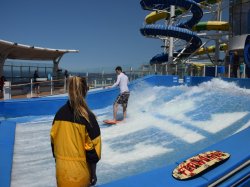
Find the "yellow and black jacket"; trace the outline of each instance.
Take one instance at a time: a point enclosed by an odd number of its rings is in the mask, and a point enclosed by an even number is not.
[[[84,118],[82,117],[79,119],[74,118],[74,112],[70,105],[68,101],[64,106],[59,109],[55,116],[50,134],[51,138],[51,142],[52,152],[56,160],[56,168],[57,186],[89,186],[90,177],[89,164],[92,163],[96,163],[100,160],[101,156],[101,140],[100,129],[97,121],[94,115],[91,111],[88,111],[90,123]]]

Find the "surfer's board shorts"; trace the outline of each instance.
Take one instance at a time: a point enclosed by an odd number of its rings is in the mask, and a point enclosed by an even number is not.
[[[120,93],[116,99],[114,103],[115,105],[115,103],[119,104],[123,104],[121,105],[125,108],[127,108],[128,101],[130,94],[130,92],[122,92],[124,93]]]

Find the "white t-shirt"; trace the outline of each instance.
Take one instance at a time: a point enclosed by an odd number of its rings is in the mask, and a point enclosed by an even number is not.
[[[127,92],[129,91],[128,86],[128,82],[129,82],[128,78],[125,74],[121,72],[117,77],[117,79],[116,83],[115,83],[111,86],[114,87],[119,86],[120,88],[120,93]]]

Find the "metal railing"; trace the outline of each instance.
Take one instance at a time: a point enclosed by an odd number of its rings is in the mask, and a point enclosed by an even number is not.
[[[241,73],[238,67],[235,71],[235,67],[229,65],[222,67],[223,71],[221,71],[219,66],[194,65],[192,64],[173,64],[169,65],[164,65],[146,66],[148,67],[141,70],[132,70],[132,68],[125,70],[126,75],[128,76],[130,81],[134,80],[147,75],[175,75],[179,76],[179,79],[183,79],[184,76],[203,76],[224,77],[231,78],[229,77],[244,78],[246,77],[245,71]],[[42,78],[40,82],[33,82],[33,79],[29,79],[30,82],[19,83],[11,84],[10,78],[8,81],[10,83],[5,85],[5,89],[10,92],[10,98],[26,98],[46,96],[52,95],[63,94],[67,93],[67,82],[65,78],[58,76],[53,76],[50,81],[46,78]],[[116,73],[103,73],[82,73],[82,76],[86,76],[90,89],[104,87],[108,85],[112,85],[116,80]],[[212,75],[207,75],[206,73],[208,68],[212,69]],[[39,93],[34,91],[38,90],[34,88],[39,84]],[[3,99],[4,93],[0,94],[0,99]]]
[[[63,94],[67,92],[67,87],[66,83],[67,83],[66,79],[60,79],[56,80],[50,79],[52,80],[48,80],[44,77],[43,81],[39,81],[35,82],[31,79],[30,83],[17,84],[11,85],[11,82],[5,82],[4,88],[3,90],[2,99],[21,98],[28,98],[46,96],[52,95]]]

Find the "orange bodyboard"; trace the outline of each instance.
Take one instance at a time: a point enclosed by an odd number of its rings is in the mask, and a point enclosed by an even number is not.
[[[122,121],[107,120],[104,120],[103,122],[108,125],[115,125],[120,122]]]

